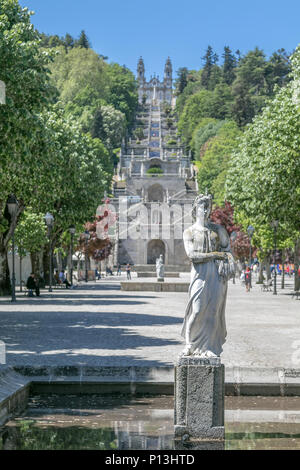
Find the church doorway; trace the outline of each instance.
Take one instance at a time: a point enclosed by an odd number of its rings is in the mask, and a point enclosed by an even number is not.
[[[151,202],[163,202],[164,200],[164,192],[163,187],[159,184],[153,184],[148,190],[148,201]]]
[[[157,259],[162,253],[164,261],[165,261],[165,245],[163,241],[158,239],[153,239],[155,240],[151,240],[148,244],[147,251],[147,264],[155,264]]]

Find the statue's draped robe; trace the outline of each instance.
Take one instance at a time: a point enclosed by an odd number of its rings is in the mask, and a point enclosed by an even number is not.
[[[189,301],[186,309],[185,316],[182,332],[182,336],[186,338],[186,330],[188,322],[191,320],[189,337],[189,342],[192,346],[193,351],[197,349],[203,352],[208,350],[220,357],[226,337],[225,311],[227,292],[227,280],[223,277],[219,275],[219,266],[222,261],[216,260],[211,260],[203,263],[192,263],[191,276],[191,281],[189,291]],[[224,251],[218,245],[218,239],[215,232],[210,230],[204,235],[203,252],[208,253],[214,251]]]

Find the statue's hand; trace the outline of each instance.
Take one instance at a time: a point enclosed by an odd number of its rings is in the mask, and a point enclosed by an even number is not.
[[[218,271],[219,275],[223,277],[226,281],[227,280],[234,276],[235,272],[235,264],[232,256],[231,254],[232,259],[228,258],[228,260],[220,262]]]

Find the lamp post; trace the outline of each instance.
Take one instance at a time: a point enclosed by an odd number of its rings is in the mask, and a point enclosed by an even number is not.
[[[273,295],[277,295],[277,275],[276,262],[277,244],[277,231],[279,223],[279,221],[277,220],[273,220],[271,223],[271,227],[273,228],[274,232],[274,284]]]
[[[49,267],[49,292],[52,292],[52,246],[52,242],[51,237],[54,221],[54,217],[49,212],[44,216],[45,220],[48,230],[48,236],[50,244],[49,255],[49,262],[50,260]]]
[[[15,275],[15,251],[14,234],[15,230],[14,225],[13,225],[12,237],[12,296],[11,301],[14,302],[16,301],[15,286],[16,282]],[[14,223],[17,213],[19,206],[18,202],[15,196],[14,195],[10,195],[7,201],[7,205],[8,211],[11,217],[12,223],[15,224]]]
[[[252,273],[251,269],[252,257],[252,238],[255,230],[253,226],[251,225],[249,225],[247,229],[248,237],[249,235],[250,245],[249,259],[250,277],[250,286],[252,289]]]
[[[71,286],[73,286],[73,245],[74,235],[76,231],[76,228],[74,226],[70,226],[69,229],[69,231],[71,235],[71,268]]]
[[[230,239],[232,246],[237,238],[237,233],[234,231],[233,231],[230,236]],[[233,279],[233,284],[235,284],[235,273]]]
[[[88,243],[90,236],[89,231],[86,230],[84,233],[85,241],[85,282],[88,282]]]

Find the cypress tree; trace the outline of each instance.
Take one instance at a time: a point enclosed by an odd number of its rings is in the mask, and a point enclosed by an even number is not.
[[[237,63],[236,59],[234,55],[228,46],[225,46],[224,49],[223,57],[224,61],[223,68],[223,79],[226,84],[231,85],[233,82],[235,78],[235,70]]]
[[[91,48],[91,45],[86,34],[84,30],[82,30],[79,38],[77,42],[76,40],[76,46],[81,47],[88,49]]]
[[[204,66],[202,70],[201,79],[201,85],[208,90],[214,90],[215,86],[221,81],[221,70],[217,64],[219,59],[217,54],[213,52],[212,48],[209,44],[205,55],[202,59],[204,62]]]
[[[206,52],[205,56],[201,59],[205,62],[202,72],[201,79],[201,83],[204,88],[209,89],[213,89],[214,87],[211,83],[211,79],[212,73],[214,66],[216,66],[218,60],[218,56],[213,51],[212,47],[209,45]]]
[[[178,75],[178,77],[176,81],[177,94],[181,94],[184,90],[187,85],[188,81],[187,77],[188,75],[188,69],[185,67],[183,67],[179,69],[177,73]]]
[[[70,48],[71,50],[74,46],[74,39],[70,34],[66,33],[64,41],[65,42],[65,46],[68,50]]]

